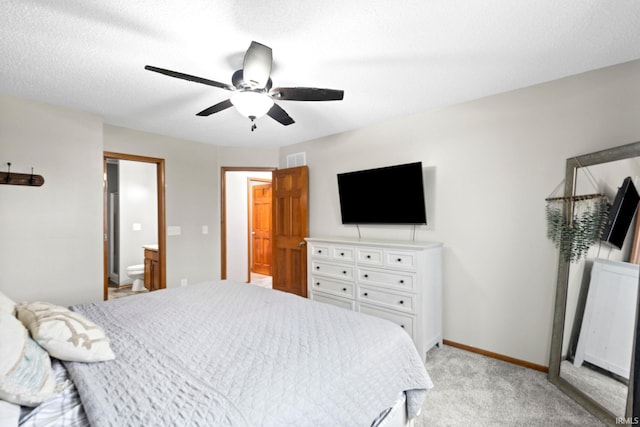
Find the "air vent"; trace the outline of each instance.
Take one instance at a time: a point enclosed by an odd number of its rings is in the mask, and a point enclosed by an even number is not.
[[[304,152],[299,152],[301,153],[296,153],[288,155],[286,159],[287,167],[288,168],[302,166],[306,165],[306,153]]]

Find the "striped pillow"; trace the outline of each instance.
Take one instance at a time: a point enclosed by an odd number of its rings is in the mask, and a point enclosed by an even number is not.
[[[27,330],[16,317],[4,312],[0,312],[0,399],[13,403],[25,406],[35,406],[52,397],[57,393],[54,373],[51,367],[49,354],[30,338]]]

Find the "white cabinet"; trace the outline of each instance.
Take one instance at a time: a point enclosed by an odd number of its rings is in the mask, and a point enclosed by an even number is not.
[[[386,319],[399,325],[411,336],[422,357],[436,344],[442,347],[442,244],[433,242],[405,242],[351,239],[337,237],[317,238],[306,238],[308,245],[308,294],[311,299]]]
[[[580,367],[584,361],[591,363],[626,379],[630,378],[630,372],[635,324],[639,266],[635,264],[598,259],[594,263],[592,271],[585,309],[574,361],[574,365]]]

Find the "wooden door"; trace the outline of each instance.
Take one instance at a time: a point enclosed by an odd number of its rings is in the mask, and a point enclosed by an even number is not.
[[[273,195],[272,199],[273,223],[272,229],[273,239],[272,262],[272,288],[307,297],[306,257],[306,245],[304,239],[308,234],[308,169],[306,165],[301,167],[291,168],[274,171],[272,177],[272,187]]]
[[[272,196],[272,187],[270,182],[265,184],[253,185],[251,188],[252,197],[251,226],[251,271],[255,273],[266,275],[271,275],[271,262],[272,244],[271,240]]]

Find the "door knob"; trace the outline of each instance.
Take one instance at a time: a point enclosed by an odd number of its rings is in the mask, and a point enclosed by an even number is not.
[[[306,245],[306,241],[302,241],[298,243],[299,247],[304,247]]]

